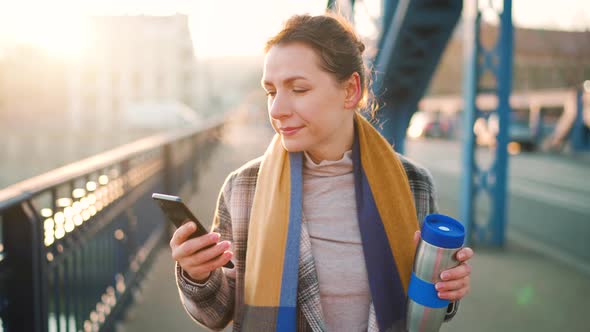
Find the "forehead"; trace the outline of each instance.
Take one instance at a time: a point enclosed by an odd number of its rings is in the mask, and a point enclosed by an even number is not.
[[[265,57],[263,76],[263,81],[269,82],[280,81],[286,78],[296,76],[301,76],[310,79],[316,78],[322,75],[329,75],[319,65],[320,61],[319,57],[311,47],[301,43],[291,43],[284,45],[276,45],[270,48]]]

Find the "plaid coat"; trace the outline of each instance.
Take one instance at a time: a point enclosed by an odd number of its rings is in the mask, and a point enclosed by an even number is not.
[[[213,230],[221,234],[221,240],[229,240],[232,244],[234,269],[221,268],[213,272],[208,280],[203,284],[197,284],[191,281],[177,264],[176,269],[177,283],[183,305],[189,314],[198,322],[213,330],[221,330],[233,320],[233,331],[241,331],[240,323],[244,301],[244,278],[249,219],[256,186],[258,172],[262,158],[258,158],[249,162],[229,175],[221,189],[213,222]],[[319,286],[312,253],[310,238],[303,218],[300,248],[298,299],[298,331],[325,331],[320,300]],[[413,195],[418,219],[421,223],[427,214],[436,213],[435,190],[432,178],[428,171],[398,154],[405,169]],[[371,303],[368,327],[368,331],[379,331],[374,308]],[[446,321],[455,314],[458,305],[450,304]],[[399,327],[393,327],[397,331]]]

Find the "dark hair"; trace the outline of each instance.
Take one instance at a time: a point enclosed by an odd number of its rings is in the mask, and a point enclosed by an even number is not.
[[[359,73],[361,86],[361,99],[357,106],[364,109],[369,103],[369,95],[367,71],[361,56],[366,47],[356,34],[350,24],[344,17],[330,13],[316,16],[306,15],[294,15],[286,21],[281,31],[267,41],[265,48],[266,53],[275,45],[300,42],[309,46],[316,51],[321,60],[320,66],[326,71],[333,74],[338,82],[344,82],[355,72]]]

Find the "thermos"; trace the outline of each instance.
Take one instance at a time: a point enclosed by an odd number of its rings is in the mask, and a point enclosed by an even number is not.
[[[418,245],[414,261],[413,269],[408,290],[408,299],[406,323],[408,332],[434,332],[439,331],[445,316],[449,302],[438,297],[435,285],[440,279],[440,273],[459,264],[454,255],[464,244],[465,230],[460,222],[448,216],[437,214],[431,214],[426,216],[422,226],[421,239]]]

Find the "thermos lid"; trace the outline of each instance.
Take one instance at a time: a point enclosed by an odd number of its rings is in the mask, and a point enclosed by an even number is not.
[[[458,248],[462,246],[464,242],[465,232],[464,226],[458,221],[448,216],[439,214],[430,214],[425,217],[422,227],[421,236],[423,240],[434,246],[445,248]]]

